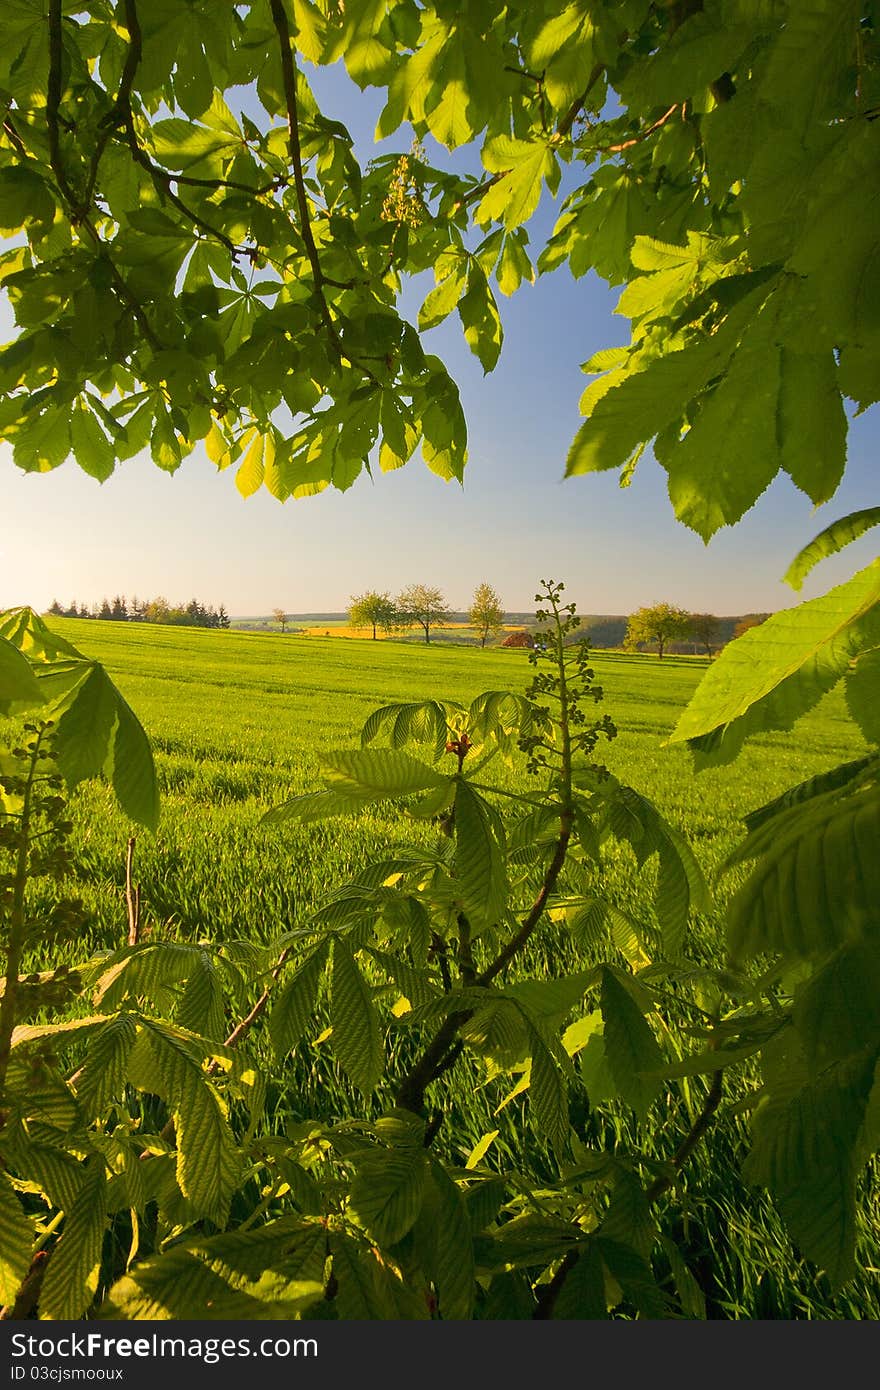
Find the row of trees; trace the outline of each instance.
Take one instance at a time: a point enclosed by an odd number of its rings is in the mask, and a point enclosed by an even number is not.
[[[692,613],[667,603],[659,603],[638,610],[629,617],[624,644],[627,649],[634,650],[644,645],[656,645],[658,656],[661,660],[670,643],[691,641],[702,648],[709,657],[721,643],[721,620],[711,613]],[[770,615],[765,613],[747,615],[739,619],[733,631],[733,638],[741,636],[745,631],[764,622]]]
[[[213,605],[206,606],[193,597],[187,604],[172,605],[163,597],[140,601],[136,595],[130,601],[123,595],[117,595],[110,601],[105,597],[100,604],[94,603],[90,607],[75,600],[66,609],[55,599],[48,610],[52,615],[57,616],[127,622],[149,622],[159,624],[201,627],[215,629],[227,629],[230,625],[230,618],[223,605],[216,609]]]
[[[421,627],[426,644],[430,642],[432,630],[446,625],[452,617],[452,612],[440,588],[422,584],[411,584],[394,597],[390,593],[370,590],[351,598],[348,611],[351,625],[357,628],[371,629],[374,641],[380,629],[388,634],[402,629]],[[490,584],[483,582],[476,587],[468,613],[468,621],[479,635],[482,646],[503,627],[505,614],[498,594]]]

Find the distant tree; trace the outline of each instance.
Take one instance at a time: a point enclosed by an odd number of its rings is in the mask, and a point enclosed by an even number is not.
[[[228,629],[230,625],[230,619],[223,605],[221,604],[217,613],[217,627],[223,629]]]
[[[283,610],[275,607],[272,611],[274,621],[278,623],[281,629],[282,636],[285,632],[287,623],[289,620],[289,615]]]
[[[687,637],[691,630],[690,616],[686,611],[666,603],[660,603],[652,606],[641,608],[629,617],[625,641],[626,648],[634,649],[640,644],[657,644],[659,659],[663,658],[664,651],[669,642]]]
[[[65,616],[65,611],[60,604],[57,599],[54,599],[48,611],[52,616]]]
[[[444,625],[452,617],[451,612],[442,593],[438,588],[420,584],[413,584],[404,589],[397,598],[397,610],[406,625],[422,627],[425,637],[425,642],[429,644],[431,628]]]
[[[160,595],[158,598],[148,601],[145,606],[144,614],[147,621],[155,623],[166,623],[169,621],[171,610],[167,600]]]
[[[705,649],[707,655],[712,656],[713,646],[718,644],[720,629],[719,619],[715,615],[704,613],[690,614],[690,628],[691,634],[696,642]]]
[[[112,601],[111,612],[111,618],[115,621],[128,621],[128,615],[127,602],[124,596],[116,595]]]
[[[396,624],[398,617],[397,607],[391,595],[386,592],[366,591],[364,594],[350,597],[348,612],[351,627],[360,628],[372,627],[372,639],[377,640],[377,627],[390,632]]]
[[[740,637],[747,631],[765,622],[771,615],[768,613],[758,613],[745,615],[739,619],[735,626],[733,634],[734,639]]]
[[[470,624],[479,633],[481,640],[481,647],[485,647],[489,635],[497,633],[502,629],[504,621],[504,611],[497,593],[491,585],[483,581],[476,588],[468,614]]]
[[[97,615],[101,620],[112,620],[113,614],[111,606],[107,599],[103,598],[100,609]]]
[[[610,617],[585,622],[584,634],[592,647],[601,648],[619,647],[623,644],[626,636],[627,622],[626,618]]]

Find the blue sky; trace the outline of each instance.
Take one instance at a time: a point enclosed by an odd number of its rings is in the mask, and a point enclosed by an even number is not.
[[[508,610],[529,610],[540,577],[561,578],[583,612],[625,613],[657,599],[721,614],[777,609],[798,599],[779,579],[793,554],[835,516],[876,502],[868,480],[880,433],[877,408],[852,421],[846,481],[830,504],[818,510],[784,478],[777,480],[738,527],[720,533],[708,546],[675,521],[667,496],[665,474],[652,459],[643,460],[626,491],[612,474],[563,480],[566,451],[580,420],[576,403],[586,383],[579,366],[598,348],[628,341],[628,321],[613,314],[618,294],[593,275],[575,283],[564,267],[500,303],[506,339],[499,366],[487,377],[462,340],[457,315],[426,336],[459,383],[471,434],[464,486],[442,483],[416,459],[395,474],[363,477],[344,495],[334,491],[281,505],[262,492],[244,502],[235,488],[232,470],[219,476],[200,448],[170,477],[142,456],[127,462],[102,486],[69,462],[49,475],[22,475],[0,444],[0,608],[20,603],[43,609],[55,598],[91,603],[113,593],[223,603],[232,615],[338,610],[367,587],[394,592],[412,582],[438,584],[454,608],[466,607],[478,582],[491,581]],[[362,159],[369,158],[379,93],[361,93],[339,72],[309,73],[326,111],[350,126]],[[813,572],[801,598],[822,592],[873,557],[870,535]],[[532,233],[537,245],[557,212],[546,195]],[[430,279],[408,291],[405,308],[412,320]],[[456,154],[458,166],[479,169],[475,151]],[[10,336],[9,313],[0,306],[0,331]],[[451,157],[432,147],[428,155],[438,163]],[[404,133],[384,147],[406,148]]]

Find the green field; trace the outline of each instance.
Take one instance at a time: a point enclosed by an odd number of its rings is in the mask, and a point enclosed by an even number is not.
[[[145,928],[157,936],[265,944],[301,922],[323,894],[388,848],[436,832],[383,807],[355,818],[268,831],[259,822],[267,810],[289,796],[315,788],[320,751],[354,745],[367,713],[384,702],[435,697],[468,702],[483,689],[524,689],[531,673],[525,653],[312,637],[306,641],[269,635],[60,620],[52,625],[85,654],[103,662],[144,724],[153,742],[164,799],[159,831],[136,839],[135,876],[141,885]],[[620,736],[608,747],[606,761],[616,774],[650,797],[688,836],[709,878],[742,835],[741,816],[791,785],[864,750],[836,692],[791,734],[756,738],[732,767],[694,775],[689,753],[662,745],[705,667],[702,660],[596,654],[594,666]],[[711,1162],[701,1152],[688,1169],[685,1196],[676,1202],[674,1233],[699,1276],[715,1317],[879,1317],[880,1303],[874,1280],[880,1253],[865,1224],[861,1262],[871,1271],[832,1300],[796,1256],[767,1197],[743,1187],[736,1168],[747,1147],[747,1120],[728,1111],[720,1119]],[[89,784],[74,795],[77,888],[91,913],[91,948],[108,949],[125,941],[124,860],[130,828],[105,788]],[[494,1114],[510,1083],[485,1084],[478,1066],[463,1058],[445,1092],[455,1112],[447,1140],[460,1160],[488,1129],[500,1129],[493,1153],[540,1170],[545,1157],[524,1120],[521,1100]],[[357,1113],[363,1106],[319,1041],[297,1051],[284,1087],[270,1098],[276,1120]],[[647,910],[648,892],[627,852],[620,850],[608,866],[607,892],[636,913]],[[721,958],[720,915],[697,922],[690,948],[695,957]],[[610,1106],[607,1119],[588,1118],[603,1142],[628,1141],[628,1114]],[[686,1127],[694,1096],[682,1084],[665,1113]],[[670,1126],[655,1135],[656,1156],[669,1156],[677,1138]],[[531,953],[532,971],[556,950],[550,933]],[[720,904],[736,881],[724,879],[717,890]],[[70,957],[83,958],[80,941]],[[524,774],[509,785],[527,786]]]

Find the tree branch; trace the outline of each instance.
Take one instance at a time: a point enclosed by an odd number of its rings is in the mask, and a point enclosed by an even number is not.
[[[289,24],[282,0],[268,0],[279,43],[283,84],[288,124],[288,145],[294,178],[294,184],[300,221],[300,229],[312,273],[315,290],[319,300],[321,316],[331,342],[339,358],[352,361],[345,349],[337,331],[324,290],[327,280],[323,273],[311,223],[301,146],[296,81],[297,77],[293,54]],[[359,368],[375,386],[381,385],[369,369],[358,363]]]
[[[92,203],[101,159],[114,130],[131,112],[131,94],[136,73],[142,57],[142,36],[135,0],[124,0],[126,26],[129,36],[129,45],[113,109],[101,124],[101,131],[91,158],[84,197],[84,207],[89,208]]]
[[[571,105],[557,127],[557,135],[563,137],[568,136],[578,115],[585,105],[591,91],[605,70],[605,63],[597,63],[591,73],[584,91]]]

